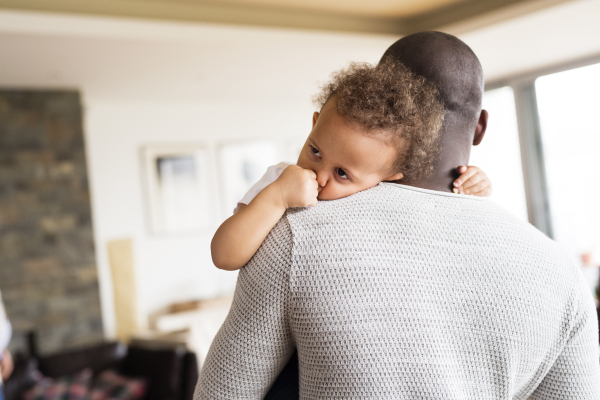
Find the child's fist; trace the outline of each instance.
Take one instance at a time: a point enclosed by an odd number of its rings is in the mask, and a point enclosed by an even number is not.
[[[318,188],[317,177],[315,172],[311,170],[305,169],[295,165],[289,165],[282,173],[276,181],[279,186],[281,192],[283,204],[285,208],[314,206],[317,204]]]
[[[475,166],[460,166],[456,169],[461,175],[454,181],[453,186],[454,184],[453,192],[456,193],[479,196],[484,197],[492,195],[492,185],[490,180],[484,172],[479,168]]]

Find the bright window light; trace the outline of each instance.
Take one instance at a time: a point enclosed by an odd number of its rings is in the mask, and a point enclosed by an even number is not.
[[[489,122],[487,131],[481,144],[472,148],[470,164],[480,167],[491,179],[493,187],[492,200],[513,214],[526,221],[528,218],[521,159],[519,138],[513,90],[509,86],[485,92],[483,99],[483,108],[489,112]]]
[[[588,255],[584,258],[584,264],[597,266],[600,262],[600,162],[600,125],[596,118],[600,110],[600,64],[540,77],[535,83],[539,111],[553,228],[555,240],[569,247],[576,256]]]

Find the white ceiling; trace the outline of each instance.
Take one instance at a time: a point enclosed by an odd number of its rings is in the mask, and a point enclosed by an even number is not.
[[[398,37],[387,35],[340,34],[265,28],[234,27],[222,25],[175,23],[82,16],[0,11],[0,87],[80,88],[86,99],[129,102],[228,102],[307,103],[316,89],[316,82],[326,79],[330,73],[352,61],[376,62],[384,51]],[[488,80],[497,79],[534,69],[600,53],[600,1],[581,0],[568,3],[473,31],[461,36],[479,56]]]
[[[316,82],[327,78],[330,73],[353,60],[376,62],[387,46],[394,41],[395,37],[375,35],[341,34],[203,24],[192,24],[56,15],[47,15],[18,12],[0,12],[0,86],[60,88],[81,88],[86,98],[110,101],[209,102],[310,102],[310,96],[316,91]]]

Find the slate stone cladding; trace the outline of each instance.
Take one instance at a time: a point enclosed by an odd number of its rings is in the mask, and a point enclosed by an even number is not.
[[[24,346],[26,332],[36,331],[39,352],[43,354],[102,340],[102,324],[91,217],[91,212],[82,126],[82,109],[78,92],[67,91],[0,90],[0,288],[14,332],[10,347],[14,352]]]

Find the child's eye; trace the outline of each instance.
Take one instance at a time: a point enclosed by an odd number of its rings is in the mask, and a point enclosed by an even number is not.
[[[319,151],[315,148],[313,146],[309,146],[313,154],[317,156],[317,157],[321,157],[321,155]]]
[[[338,175],[339,176],[343,179],[349,179],[348,175],[346,173],[343,169],[339,168],[338,167],[336,171]]]

